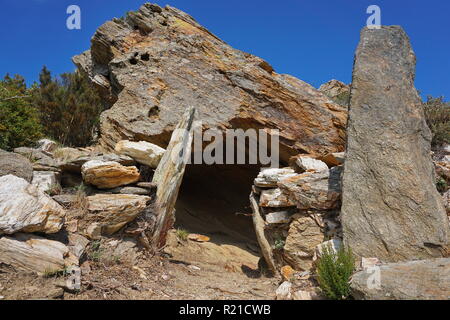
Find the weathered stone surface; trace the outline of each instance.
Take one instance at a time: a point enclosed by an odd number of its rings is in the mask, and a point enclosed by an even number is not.
[[[136,167],[132,166],[123,166],[116,162],[112,161],[91,160],[83,164],[81,171],[83,178],[86,183],[94,185],[101,189],[108,189],[130,184],[137,182],[139,179],[140,175]]]
[[[166,150],[156,145],[145,141],[134,142],[126,140],[122,140],[117,143],[115,147],[116,152],[122,155],[126,155],[131,157],[135,160],[140,163],[148,166],[152,168],[156,168],[164,154],[165,151]]]
[[[443,198],[444,206],[446,210],[448,216],[450,216],[450,190],[449,190],[442,196]]]
[[[75,149],[71,148],[64,148],[64,158],[59,160],[59,167],[62,171],[67,172],[78,174],[81,172],[81,167],[87,162],[92,160],[105,161],[105,162],[112,161],[116,162],[124,166],[132,166],[137,163],[130,157],[125,155],[117,155],[112,153],[108,153],[104,154],[98,153],[91,154],[88,152]]]
[[[99,224],[102,234],[110,235],[116,232],[127,223],[134,220],[146,207],[148,202],[151,198],[147,196],[118,194],[98,194],[93,196],[89,196],[86,198],[87,204],[87,209],[89,212],[89,219]]]
[[[280,189],[284,195],[300,209],[306,209],[329,210],[337,208],[339,206],[341,197],[341,177],[342,167],[334,167],[329,170],[318,172],[307,172],[282,180],[278,184]]]
[[[58,195],[52,196],[53,201],[54,200],[62,206],[67,208],[77,201],[77,195],[73,194],[60,194],[62,195]]]
[[[319,89],[319,90],[329,97],[334,101],[339,104],[344,106],[348,106],[350,98],[350,86],[340,81],[336,80],[333,79],[333,80],[321,85]]]
[[[328,170],[328,166],[323,161],[312,158],[308,156],[300,156],[296,158],[296,163],[299,168],[303,171],[316,172],[323,172],[321,171],[327,172]]]
[[[278,181],[285,178],[295,176],[296,174],[293,168],[266,168],[261,170],[257,177],[254,181],[255,186],[265,188],[269,187],[270,188],[276,188]]]
[[[291,300],[292,298],[292,283],[288,281],[285,281],[277,288],[276,293],[276,300]]]
[[[156,197],[155,206],[158,210],[155,225],[154,232],[152,236],[152,245],[157,249],[161,248],[165,245],[168,231],[172,228],[175,220],[175,205],[184,174],[187,161],[190,154],[193,136],[195,113],[196,115],[196,108],[191,106],[187,108],[183,116],[173,132],[169,143],[167,149],[156,170],[153,177],[152,182],[158,186]]]
[[[337,239],[332,239],[324,242],[316,246],[314,257],[313,259],[314,261],[320,258],[321,258],[322,255],[325,249],[326,248],[332,252],[336,254],[341,247],[342,246],[342,242],[341,240],[336,238]]]
[[[34,232],[55,233],[59,231],[62,226],[66,212],[62,207],[47,195],[37,190],[37,188],[21,178],[11,175],[0,177],[0,234],[12,234],[20,231],[25,232]]]
[[[384,262],[392,262],[443,256],[443,247],[449,243],[450,231],[444,207],[433,180],[433,169],[430,153],[431,132],[427,126],[421,105],[421,100],[414,86],[415,58],[406,33],[399,26],[388,26],[378,30],[365,28],[361,31],[361,40],[355,57],[348,131],[348,142],[343,180],[342,220],[344,237],[344,243],[352,248],[356,255],[380,258]]]
[[[280,211],[276,212],[271,212],[267,214],[266,213],[265,219],[266,223],[271,224],[278,224],[289,223],[291,219],[292,215],[289,211]]]
[[[115,104],[101,115],[101,134],[100,143],[112,149],[118,141],[125,139],[134,141],[145,140],[161,146],[167,146],[175,124],[179,121],[187,106],[197,106],[197,119],[203,121],[205,127],[232,128],[280,128],[281,158],[286,160],[291,156],[300,152],[317,153],[343,151],[345,134],[346,110],[311,86],[291,76],[275,73],[268,63],[257,57],[234,49],[210,33],[187,14],[169,6],[162,8],[145,3],[137,12],[130,12],[125,19],[115,19],[102,25],[93,36],[91,49],[73,59],[76,65],[87,73],[93,83],[105,97]]]
[[[34,171],[33,174],[32,185],[36,186],[37,190],[42,192],[46,192],[50,191],[59,187],[59,181],[57,173],[56,173],[52,171]]]
[[[107,190],[113,193],[128,194],[142,195],[146,195],[150,194],[150,190],[148,189],[137,187],[129,186],[127,187],[120,187],[109,190]]]
[[[259,202],[259,206],[264,207],[281,208],[286,207],[290,207],[295,206],[295,202],[286,194],[282,192],[283,191],[279,188],[275,188],[277,189],[262,190],[261,193]]]
[[[52,157],[45,153],[40,150],[26,147],[14,148],[14,152],[23,156],[30,160],[33,166],[33,170],[44,171],[59,171],[57,163]]]
[[[309,216],[298,216],[290,225],[283,252],[283,256],[288,263],[296,270],[302,270],[306,271],[311,269],[313,265],[312,261],[316,250],[316,247],[322,243],[324,239],[324,235],[322,230],[315,220]]]
[[[0,239],[0,262],[14,267],[20,270],[34,272],[40,274],[40,275],[51,272],[60,271],[67,265],[65,258],[69,253],[69,249],[63,244],[59,242],[39,237],[35,235],[19,233],[14,235],[14,237],[5,236]]]
[[[354,274],[351,282],[352,296],[357,299],[374,300],[450,300],[450,258],[435,259],[397,263],[383,265],[379,267],[379,287],[371,280],[374,276],[374,270],[369,269]],[[371,283],[371,288],[367,285]]]
[[[69,240],[68,247],[69,251],[78,259],[80,259],[84,253],[86,248],[89,243],[89,240],[81,235],[74,233],[69,233],[68,236],[68,242]]]
[[[33,174],[33,170],[31,162],[26,158],[18,154],[14,153],[7,152],[3,150],[0,150],[0,176],[3,176],[11,174],[24,179],[29,182],[31,182]]]
[[[345,160],[345,152],[341,152],[337,153],[331,153],[326,155],[319,159],[326,163],[329,167],[338,166],[344,164]]]

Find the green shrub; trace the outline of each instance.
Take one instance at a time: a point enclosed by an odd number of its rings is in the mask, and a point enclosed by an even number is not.
[[[37,110],[31,103],[29,90],[27,89],[23,77],[16,75],[13,79],[7,75],[0,82],[0,149],[4,149],[10,151],[16,147],[27,146],[32,146],[36,141],[42,137],[42,128],[39,121],[39,115]]]
[[[183,241],[187,241],[189,234],[189,232],[183,229],[177,229],[176,231],[176,235],[179,240]]]
[[[317,264],[317,269],[318,281],[321,289],[328,298],[336,300],[340,300],[348,298],[350,294],[350,283],[349,285],[350,278],[355,270],[355,258],[350,249],[346,249],[342,245],[336,254],[330,246],[324,248],[322,255]]]
[[[445,143],[450,143],[450,103],[444,102],[443,97],[435,98],[428,96],[427,101],[423,105],[426,119],[427,123],[431,130],[433,134],[432,146],[437,147],[442,145]]]

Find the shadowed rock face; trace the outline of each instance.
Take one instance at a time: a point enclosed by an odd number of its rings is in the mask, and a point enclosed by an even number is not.
[[[289,75],[277,74],[267,62],[259,58],[232,48],[201,26],[189,15],[169,6],[162,8],[156,5],[145,4],[138,11],[129,13],[125,19],[115,19],[102,25],[93,36],[91,49],[73,59],[77,66],[88,74],[93,83],[113,107],[102,113],[100,144],[112,149],[119,140],[145,140],[165,147],[169,141],[171,132],[186,108],[194,105],[197,109],[197,120],[203,120],[205,129],[209,127],[228,128],[255,128],[280,129],[281,158],[287,161],[289,156],[302,152],[318,154],[343,150],[345,139],[346,110],[306,83]]]
[[[377,257],[386,262],[393,262],[434,257],[441,257],[444,253],[444,248],[449,242],[449,226],[443,205],[435,186],[430,151],[431,133],[425,122],[420,99],[414,86],[415,66],[415,57],[406,34],[400,27],[392,26],[375,30],[363,29],[354,65],[348,129],[348,140],[343,183],[342,223],[345,243],[352,248],[358,256],[369,257]]]

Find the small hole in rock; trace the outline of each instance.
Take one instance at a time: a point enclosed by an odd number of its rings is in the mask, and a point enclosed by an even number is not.
[[[134,57],[133,57],[129,59],[129,61],[132,65],[136,65],[138,62],[138,60]]]
[[[141,55],[141,59],[144,61],[149,61],[150,57],[151,56],[147,53]]]

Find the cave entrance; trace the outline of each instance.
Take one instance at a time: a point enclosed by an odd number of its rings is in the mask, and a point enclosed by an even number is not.
[[[249,197],[254,179],[259,174],[260,165],[199,165],[193,164],[187,166],[176,204],[176,220],[175,227],[184,229],[191,233],[197,233],[209,236],[212,242],[219,244],[223,243],[236,245],[247,249],[258,248],[257,242],[252,220],[252,212],[249,201]]]

